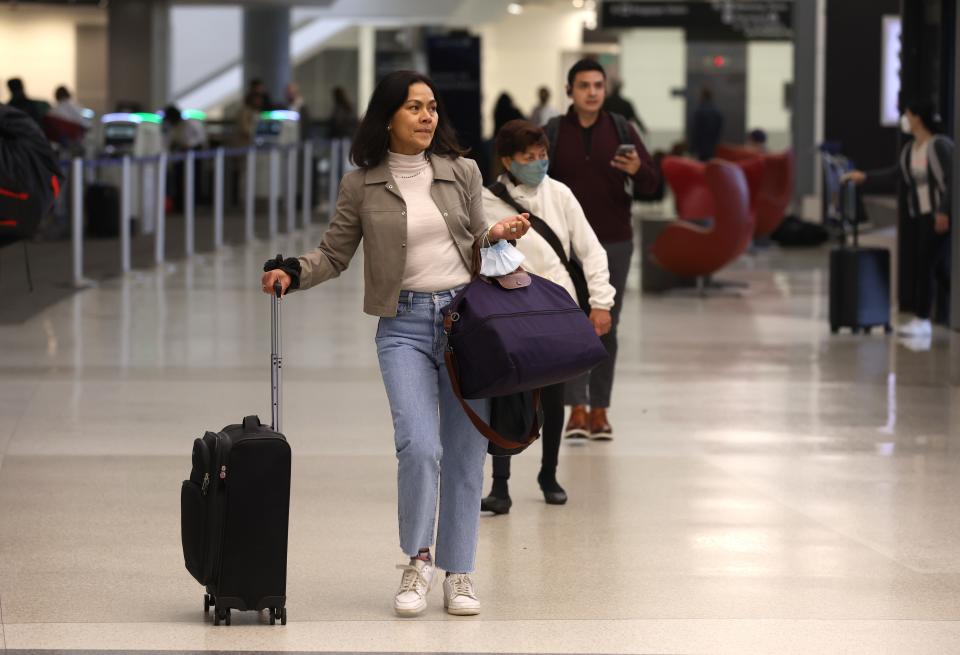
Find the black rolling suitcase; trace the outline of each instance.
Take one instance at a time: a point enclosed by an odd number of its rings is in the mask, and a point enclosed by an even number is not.
[[[849,247],[844,243],[841,247],[833,249],[830,254],[829,305],[829,319],[831,332],[836,333],[842,328],[850,328],[855,335],[862,330],[868,332],[874,327],[881,327],[888,333],[892,331],[890,323],[891,312],[890,299],[890,251],[882,248],[859,248],[856,214],[856,204],[855,186],[849,182],[845,190],[844,219],[852,224],[853,246]]]
[[[181,533],[186,568],[206,589],[204,611],[215,608],[214,624],[231,624],[231,610],[248,611],[268,610],[270,624],[286,624],[286,582],[291,460],[291,450],[281,430],[280,415],[282,361],[280,350],[280,305],[278,284],[276,296],[272,297],[272,427],[263,425],[256,416],[247,416],[240,424],[228,425],[218,433],[209,432],[194,441],[192,468],[189,479],[183,482],[181,494]]]
[[[119,236],[120,231],[120,197],[118,188],[112,185],[100,183],[95,183],[87,187],[84,197],[84,212],[87,236],[106,238]]]

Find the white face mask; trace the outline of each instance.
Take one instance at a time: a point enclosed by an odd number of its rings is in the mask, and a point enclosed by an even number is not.
[[[501,240],[489,247],[481,248],[480,252],[481,260],[481,267],[480,274],[489,277],[497,277],[509,274],[515,271],[525,259],[523,254],[506,240]]]
[[[912,128],[909,120],[905,113],[900,118],[900,128],[903,133],[908,134],[912,134]]]

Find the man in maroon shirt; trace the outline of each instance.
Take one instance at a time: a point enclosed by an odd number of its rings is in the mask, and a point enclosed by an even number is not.
[[[644,194],[656,191],[660,176],[640,137],[624,118],[603,110],[606,91],[606,76],[603,67],[595,61],[584,59],[576,63],[568,73],[567,93],[573,102],[566,115],[552,120],[545,129],[552,142],[549,175],[569,186],[580,203],[592,227],[607,252],[611,283],[616,288],[616,300],[612,312],[613,328],[602,339],[610,355],[609,359],[581,378],[569,381],[566,386],[566,403],[573,406],[564,435],[570,438],[612,439],[612,430],[606,415],[610,402],[617,349],[617,326],[633,250],[633,234],[631,218],[632,188]]]

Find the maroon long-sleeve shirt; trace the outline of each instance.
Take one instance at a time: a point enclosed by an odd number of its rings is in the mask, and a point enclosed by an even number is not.
[[[631,220],[631,198],[625,191],[626,173],[610,165],[620,141],[614,120],[608,112],[602,110],[595,124],[589,128],[582,128],[572,106],[567,114],[560,119],[555,153],[549,169],[550,176],[569,186],[580,203],[599,240],[606,243],[629,241],[633,235]],[[630,126],[630,136],[641,160],[641,167],[632,179],[640,192],[651,193],[657,189],[660,177],[651,157],[636,131]]]

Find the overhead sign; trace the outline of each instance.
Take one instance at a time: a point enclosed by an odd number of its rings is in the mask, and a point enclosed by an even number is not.
[[[899,124],[899,111],[898,104],[901,82],[900,76],[901,62],[901,36],[902,28],[900,16],[895,15],[883,16],[882,31],[882,82],[880,116],[880,123],[884,126],[895,126]]]
[[[686,29],[688,40],[792,40],[792,16],[793,2],[785,0],[696,0],[655,2],[639,1],[608,1],[602,3],[601,28],[678,27]]]

